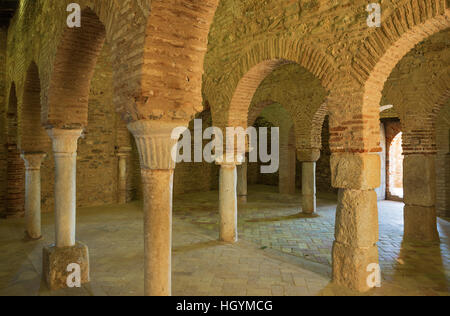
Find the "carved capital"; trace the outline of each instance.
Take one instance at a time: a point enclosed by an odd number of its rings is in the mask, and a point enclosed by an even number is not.
[[[172,157],[172,150],[179,140],[171,138],[172,133],[175,128],[183,126],[182,123],[165,122],[146,120],[141,120],[128,124],[128,128],[135,138],[140,157],[141,169],[160,170],[174,169],[176,164]]]
[[[53,128],[46,130],[52,140],[53,152],[56,154],[75,154],[77,151],[77,145],[78,140],[81,136],[83,129],[61,129]]]
[[[26,170],[40,170],[42,162],[48,154],[41,152],[37,152],[35,153],[23,153],[21,156],[25,163]]]
[[[300,162],[317,162],[319,159],[321,154],[320,149],[316,149],[312,148],[314,149],[298,149],[297,152],[297,157]]]

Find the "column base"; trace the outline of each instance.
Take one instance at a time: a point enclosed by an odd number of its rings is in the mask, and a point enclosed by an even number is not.
[[[404,209],[404,241],[409,242],[439,242],[440,240],[439,235],[437,229],[437,225],[436,212],[435,207],[412,206],[406,205]]]
[[[314,214],[316,211],[316,199],[315,195],[302,195],[302,213],[305,214]]]
[[[359,292],[366,292],[372,289],[368,281],[371,275],[372,271],[367,271],[371,264],[378,264],[379,260],[377,245],[366,248],[355,248],[335,241],[333,245],[332,256],[333,254],[333,282],[337,284]]]
[[[243,203],[247,203],[247,196],[243,196],[245,195],[241,196],[238,196],[238,202]]]
[[[24,240],[27,241],[38,241],[43,239],[43,236],[42,235],[38,237],[34,237],[29,234],[28,231],[25,231],[24,234],[25,235]]]
[[[64,288],[68,288],[67,281],[68,278],[74,271],[67,271],[68,266],[73,263],[80,265],[81,279],[81,285],[90,282],[89,271],[89,256],[88,247],[80,243],[76,243],[76,245],[72,247],[57,248],[54,246],[48,246],[43,248],[43,275],[50,290],[55,290]]]

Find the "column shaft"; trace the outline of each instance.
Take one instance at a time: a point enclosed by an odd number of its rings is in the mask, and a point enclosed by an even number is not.
[[[237,166],[237,194],[240,200],[245,200],[246,196],[247,198],[248,192],[247,186],[248,184],[247,180],[248,166],[246,162],[241,165]]]
[[[144,187],[144,228],[145,260],[145,294],[149,296],[167,296],[171,295],[171,261],[172,239],[172,204],[173,170],[142,170],[142,176]]]
[[[219,205],[220,217],[220,240],[223,241],[232,243],[237,241],[238,237],[237,228],[237,204],[236,181],[237,176],[236,165],[232,164],[222,164],[220,171]]]
[[[73,130],[53,129],[48,132],[52,139],[55,162],[55,218],[56,240],[56,247],[60,248],[65,247],[71,247],[75,245],[76,213],[76,170],[77,142],[83,130]]]
[[[127,188],[128,168],[128,163],[129,151],[125,152],[119,152],[118,155],[118,176],[117,199],[119,204],[123,204],[127,203],[128,199],[127,198],[128,192]]]
[[[346,153],[338,154],[334,153],[331,158],[332,180],[333,187],[340,188],[336,216],[335,239],[333,247],[333,281],[338,284],[360,292],[368,291],[375,286],[380,286],[370,280],[379,280],[378,249],[376,244],[378,240],[378,219],[377,196],[374,189],[380,186],[380,172],[381,162],[378,154],[358,154]]]
[[[76,170],[77,142],[83,131],[79,129],[51,129],[47,131],[51,137],[55,161],[55,224],[56,246],[43,247],[43,274],[50,289],[54,290],[67,287],[67,279],[71,273],[66,270],[70,264],[76,263],[80,269],[80,277],[81,285],[90,281],[89,270],[89,251],[86,245],[76,242],[75,236],[76,220]]]
[[[23,154],[22,157],[25,162],[26,169],[25,194],[25,207],[26,229],[28,237],[32,239],[37,239],[41,238],[41,187],[40,168],[42,161],[47,154],[41,153],[36,153],[34,154]]]
[[[141,171],[143,182],[144,206],[144,244],[145,260],[144,291],[146,296],[171,296],[171,262],[172,240],[172,209],[173,177],[176,157],[172,157],[172,149],[177,145],[177,139],[171,139],[173,130],[180,127],[179,123],[155,121],[136,121],[127,126],[135,138],[140,157]]]
[[[302,165],[302,209],[303,213],[308,214],[312,214],[316,212],[316,162],[303,162]]]
[[[436,198],[436,186],[435,155],[413,154],[407,154],[404,160],[404,201],[405,205],[404,212],[404,237],[405,241],[422,241],[435,242],[439,241],[439,235],[437,229]]]

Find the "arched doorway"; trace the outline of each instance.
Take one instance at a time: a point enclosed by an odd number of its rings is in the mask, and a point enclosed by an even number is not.
[[[390,196],[395,197],[401,199],[403,198],[403,161],[404,159],[402,145],[402,134],[400,131],[395,137],[391,143],[389,149],[389,167],[388,172],[389,184],[388,188]]]

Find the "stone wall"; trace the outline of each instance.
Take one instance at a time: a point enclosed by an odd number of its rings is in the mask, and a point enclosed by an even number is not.
[[[436,125],[437,154],[436,163],[437,185],[436,208],[439,216],[450,217],[450,98],[439,113],[438,119]]]
[[[6,95],[7,91],[6,82],[6,44],[7,30],[4,28],[0,28],[0,214],[4,214],[6,207],[6,194],[7,186],[6,175],[7,169],[6,134]]]
[[[116,153],[117,147],[131,147],[131,138],[127,130],[123,131],[125,125],[115,111],[113,100],[112,69],[108,54],[110,48],[106,45],[100,55],[96,66],[90,89],[88,116],[88,124],[82,136],[78,142],[77,173],[77,207],[83,207],[117,203],[118,175],[118,160]],[[42,166],[42,211],[52,211],[54,206],[54,160],[51,151]],[[131,191],[134,190],[134,182],[129,180],[129,200],[133,198]],[[132,157],[128,166],[132,167]],[[123,132],[129,135],[122,136]]]

